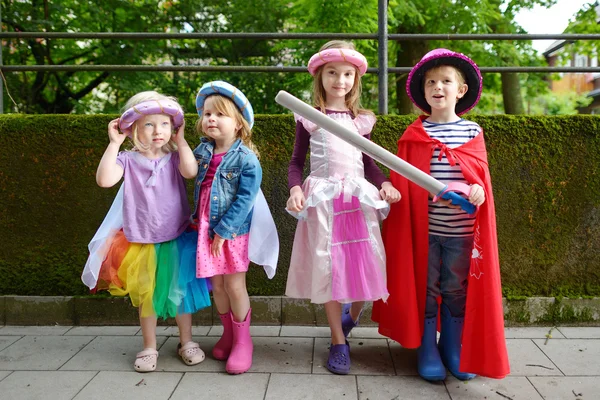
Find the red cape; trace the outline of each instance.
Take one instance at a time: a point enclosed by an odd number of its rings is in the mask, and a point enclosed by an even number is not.
[[[460,367],[461,371],[499,379],[509,374],[509,367],[504,330],[504,321],[498,253],[494,202],[483,134],[479,134],[473,139],[458,148],[445,150],[460,164],[465,179],[472,184],[477,183],[485,189],[486,199],[476,215],[474,244],[469,273]],[[391,183],[400,191],[402,198],[400,202],[392,204],[390,214],[383,224],[382,232],[387,258],[387,284],[390,295],[387,302],[377,301],[373,307],[373,320],[379,323],[379,332],[408,348],[416,348],[420,346],[424,323],[428,261],[428,192],[395,172],[390,172]],[[429,174],[431,157],[436,145],[423,128],[422,121],[427,116],[422,116],[409,126],[398,142],[398,157]]]

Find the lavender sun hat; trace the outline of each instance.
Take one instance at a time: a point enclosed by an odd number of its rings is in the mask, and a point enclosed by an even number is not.
[[[463,97],[456,105],[455,111],[457,115],[464,114],[473,108],[478,102],[480,98],[482,90],[482,77],[479,69],[475,63],[469,58],[463,54],[442,48],[438,48],[427,53],[412,69],[409,74],[406,85],[406,90],[409,97],[413,103],[427,114],[431,114],[431,107],[427,102],[424,95],[423,80],[426,72],[434,67],[442,65],[448,65],[453,66],[462,71],[465,77],[468,88],[467,92]]]

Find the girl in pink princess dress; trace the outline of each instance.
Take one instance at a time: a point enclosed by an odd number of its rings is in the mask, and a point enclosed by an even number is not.
[[[400,201],[400,194],[387,179],[371,158],[363,154],[353,146],[299,116],[296,116],[296,140],[288,172],[290,194],[286,209],[298,219],[287,282],[286,295],[295,298],[308,298],[314,303],[324,304],[331,332],[331,344],[327,367],[334,374],[348,374],[350,369],[349,345],[346,339],[352,328],[357,325],[365,301],[386,300],[389,294],[386,287],[385,254],[378,223],[388,215],[389,203]],[[370,135],[376,120],[373,113],[360,107],[361,77],[367,70],[367,59],[355,50],[352,42],[332,41],[325,44],[309,61],[308,70],[314,77],[313,91],[315,107],[348,128],[370,139]],[[302,173],[309,145],[310,149],[310,174],[302,185]]]

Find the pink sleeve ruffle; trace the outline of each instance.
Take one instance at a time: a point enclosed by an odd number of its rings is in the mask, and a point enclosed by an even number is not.
[[[300,122],[303,126],[309,133],[313,133],[315,131],[320,128],[317,125],[310,121],[294,113],[294,118],[296,122]]]
[[[358,131],[360,135],[365,135],[371,133],[372,130],[376,122],[375,116],[368,114],[360,114],[354,118],[353,122]]]

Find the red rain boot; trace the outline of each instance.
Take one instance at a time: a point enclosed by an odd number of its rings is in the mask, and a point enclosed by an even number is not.
[[[231,321],[233,332],[233,344],[231,352],[226,365],[226,371],[230,374],[240,374],[249,370],[252,364],[253,345],[250,333],[251,310],[250,308],[244,321],[239,323],[234,320],[232,312],[231,315]]]
[[[232,315],[230,310],[226,314],[219,314],[223,327],[223,333],[221,337],[212,350],[212,354],[215,359],[220,360],[227,360],[230,354],[232,347],[233,338],[232,319]]]

